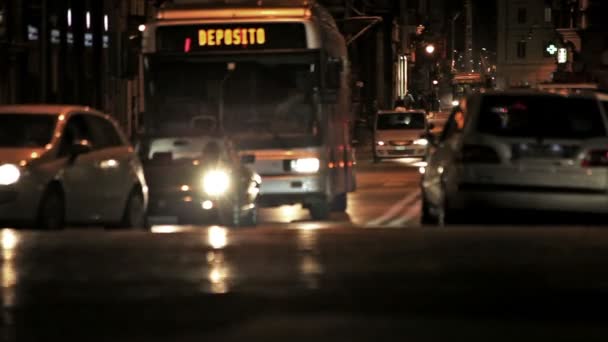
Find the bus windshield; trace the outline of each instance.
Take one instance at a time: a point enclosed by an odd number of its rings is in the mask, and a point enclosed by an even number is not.
[[[147,106],[146,129],[157,135],[169,135],[184,132],[196,126],[193,122],[202,117],[216,118],[218,127],[222,124],[225,134],[232,136],[237,141],[245,139],[250,146],[253,141],[265,141],[265,145],[283,145],[290,140],[307,140],[306,145],[318,135],[315,91],[318,66],[313,63],[287,64],[281,63],[279,59],[265,63],[263,59],[231,63],[215,61],[190,63],[171,61],[157,62],[150,66],[147,76],[148,100]]]

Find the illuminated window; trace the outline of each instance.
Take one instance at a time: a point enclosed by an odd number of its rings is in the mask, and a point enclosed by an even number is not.
[[[544,20],[547,24],[548,23],[552,22],[552,11],[551,7],[545,7],[544,12]]]

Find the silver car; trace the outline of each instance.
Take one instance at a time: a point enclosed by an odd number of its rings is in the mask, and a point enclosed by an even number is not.
[[[374,133],[374,146],[373,151],[374,162],[378,162],[384,159],[392,158],[423,157],[426,153],[428,140],[424,137],[434,126],[428,122],[425,110],[394,110],[392,111],[379,111],[376,116],[373,133]]]
[[[115,122],[108,116],[86,107],[51,105],[16,105],[12,106],[0,106],[0,224],[5,225],[21,225],[34,226],[45,229],[57,229],[67,224],[102,224],[130,227],[144,227],[148,194],[142,167],[133,149]]]
[[[431,146],[421,184],[422,196],[422,221],[428,223],[466,218],[465,212],[471,215],[482,212],[484,208],[512,209],[593,213],[608,213],[608,123],[607,119],[608,99],[605,95],[582,96],[567,96],[529,91],[525,92],[493,92],[474,95],[466,103],[466,108],[456,109],[448,120],[440,137]]]

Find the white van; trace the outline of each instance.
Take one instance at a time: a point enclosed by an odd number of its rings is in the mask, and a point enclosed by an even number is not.
[[[377,113],[374,124],[374,145],[373,152],[374,162],[378,162],[386,158],[425,157],[428,142],[425,136],[432,127],[427,120],[427,113],[421,109],[415,110],[382,110]]]

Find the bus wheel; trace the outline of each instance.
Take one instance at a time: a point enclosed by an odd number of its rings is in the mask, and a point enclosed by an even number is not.
[[[347,193],[342,193],[335,196],[333,202],[332,207],[332,211],[335,212],[344,212],[346,211],[348,202],[347,197]]]
[[[325,201],[318,201],[320,202],[315,202],[310,204],[309,209],[310,215],[313,220],[327,220],[330,216],[331,211],[330,208],[330,204]]]

